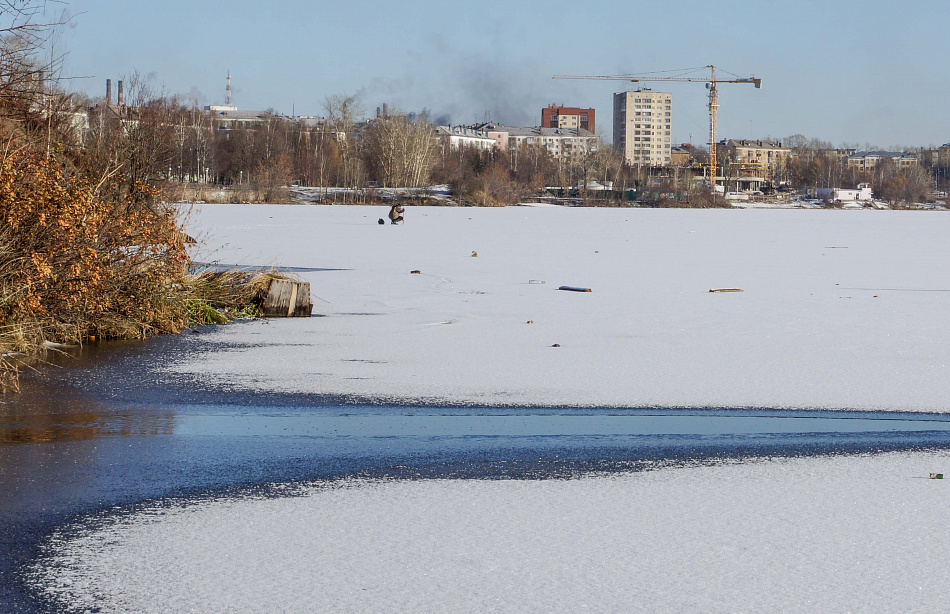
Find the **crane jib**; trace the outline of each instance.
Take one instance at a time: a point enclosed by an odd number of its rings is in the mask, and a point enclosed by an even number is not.
[[[618,75],[584,76],[562,75],[554,75],[553,79],[619,80],[628,81],[633,83],[646,82],[704,82],[709,90],[710,142],[710,159],[709,164],[710,176],[714,186],[717,182],[716,145],[716,116],[719,105],[716,84],[721,83],[749,83],[754,85],[757,89],[761,88],[762,79],[756,77],[728,79],[716,79],[716,71],[715,66],[709,65],[702,68],[709,69],[710,73],[709,78],[701,77],[661,77]]]

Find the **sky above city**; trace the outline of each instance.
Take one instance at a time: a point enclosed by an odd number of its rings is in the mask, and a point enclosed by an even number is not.
[[[552,75],[611,75],[675,70],[712,64],[737,75],[762,78],[762,90],[745,84],[721,84],[718,138],[780,139],[795,134],[860,148],[939,145],[949,141],[950,58],[950,0],[718,1],[667,0],[663,2],[491,0],[446,2],[431,0],[324,2],[320,1],[68,0],[52,7],[67,10],[72,17],[56,39],[56,49],[67,53],[62,71],[68,88],[96,97],[105,95],[105,79],[127,79],[136,72],[151,88],[202,105],[224,103],[227,71],[232,75],[233,104],[247,110],[273,109],[281,114],[322,115],[327,96],[358,94],[368,116],[384,103],[406,112],[430,111],[430,118],[461,125],[489,119],[515,126],[539,126],[541,109],[549,103],[595,108],[598,131],[611,140],[613,93],[638,88],[626,81],[552,80]],[[657,83],[642,86],[673,93],[673,141],[708,143],[707,92],[702,83]]]

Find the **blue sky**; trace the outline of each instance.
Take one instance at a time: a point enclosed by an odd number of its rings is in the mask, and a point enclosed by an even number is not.
[[[384,102],[406,111],[428,110],[459,124],[487,117],[512,125],[538,125],[541,108],[549,103],[596,108],[598,129],[610,138],[613,92],[635,88],[625,81],[552,81],[554,74],[600,75],[659,71],[714,64],[736,74],[762,77],[763,89],[729,84],[720,87],[719,138],[778,138],[798,133],[840,144],[922,146],[950,142],[950,35],[950,0],[717,1],[506,1],[354,0],[347,2],[302,1],[66,0],[72,19],[58,41],[67,53],[64,75],[90,77],[71,81],[73,89],[103,96],[105,78],[116,80],[137,71],[160,89],[206,103],[223,103],[226,71],[232,71],[233,103],[243,109],[273,109],[285,113],[320,115],[327,95],[359,93],[368,113]],[[673,141],[707,142],[706,90],[701,83],[655,84],[653,89],[674,93]]]

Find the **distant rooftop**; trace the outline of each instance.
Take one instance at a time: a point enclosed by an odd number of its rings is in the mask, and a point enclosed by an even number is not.
[[[855,159],[869,157],[877,157],[881,158],[886,157],[894,158],[911,157],[917,157],[912,154],[907,154],[903,152],[895,151],[890,151],[877,150],[873,151],[859,151],[847,157],[850,159]]]
[[[511,127],[492,122],[485,122],[487,123],[477,124],[470,128],[484,132],[506,132],[511,136],[559,136],[592,137],[596,135],[594,133],[582,128],[562,128],[540,127]]]

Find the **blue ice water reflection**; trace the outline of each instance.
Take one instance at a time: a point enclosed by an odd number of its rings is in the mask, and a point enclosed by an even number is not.
[[[247,412],[247,408],[184,408],[178,410],[176,432],[178,436],[265,437],[352,437],[371,438],[388,437],[429,439],[440,438],[496,437],[511,438],[534,437],[637,437],[675,435],[694,435],[699,437],[746,435],[821,433],[862,433],[906,431],[950,431],[950,419],[933,416],[879,415],[871,418],[865,414],[843,417],[824,414],[803,415],[748,412],[744,415],[721,412],[652,414],[634,410],[621,413],[609,413],[617,410],[562,410],[558,412],[525,409],[503,414],[444,409],[405,413],[401,408],[352,408],[326,409],[318,413],[289,409],[282,412],[273,407],[265,414]]]

